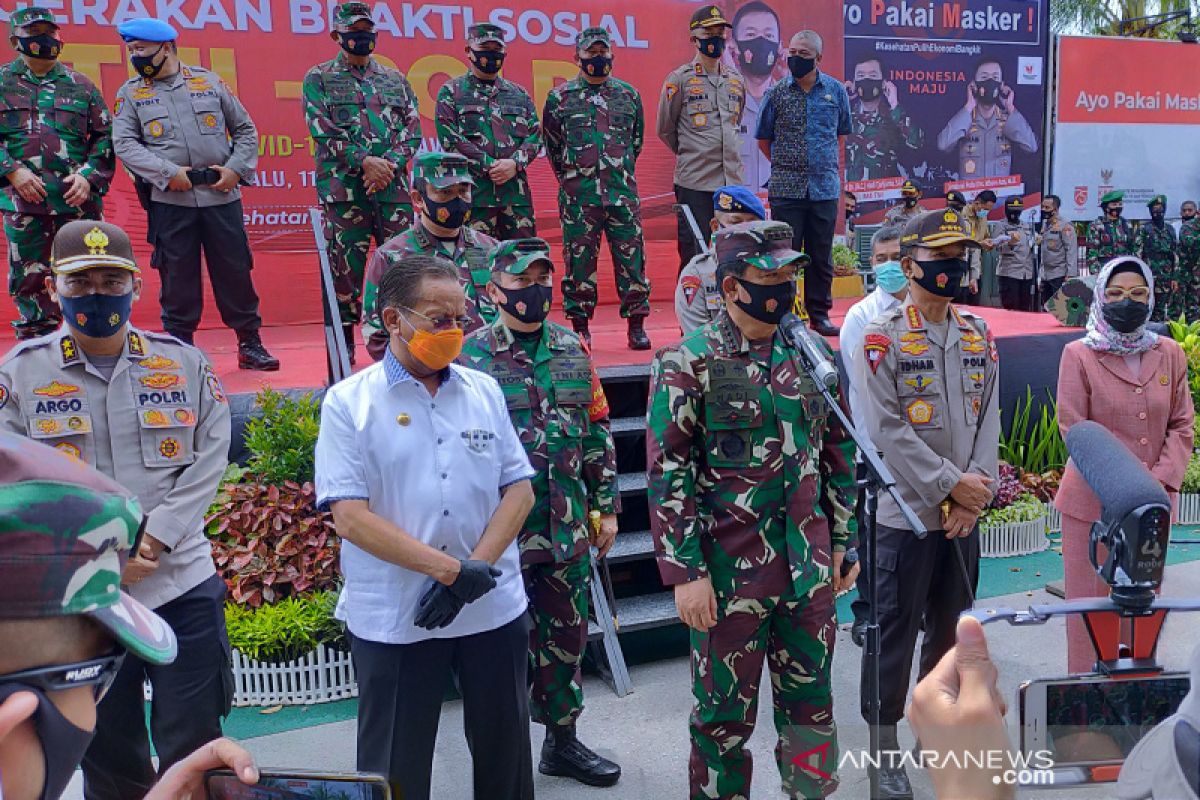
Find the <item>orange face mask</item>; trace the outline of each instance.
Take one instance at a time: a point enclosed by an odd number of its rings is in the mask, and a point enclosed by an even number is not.
[[[462,350],[464,335],[461,329],[454,328],[436,332],[417,330],[412,339],[407,342],[410,353],[422,364],[435,372],[443,370],[456,359]]]

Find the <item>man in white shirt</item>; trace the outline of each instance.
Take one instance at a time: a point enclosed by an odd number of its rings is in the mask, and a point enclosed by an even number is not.
[[[900,238],[904,227],[899,225],[885,225],[876,231],[872,238],[872,251],[871,258],[876,280],[876,290],[850,308],[842,325],[839,340],[839,349],[847,377],[849,403],[853,421],[863,439],[864,445],[873,447],[867,426],[864,405],[854,381],[856,360],[862,358],[864,328],[885,312],[900,305],[906,296],[908,282],[900,265]],[[865,559],[857,581],[858,596],[852,604],[854,620],[851,630],[851,639],[861,647],[867,623],[869,579],[865,560],[868,554],[866,537],[860,537],[859,552]],[[863,514],[861,492],[855,514]],[[859,518],[859,531],[865,530],[865,520]]]
[[[534,502],[531,467],[509,419],[502,390],[492,377],[452,363],[461,349],[466,306],[454,263],[434,256],[414,255],[399,259],[380,281],[376,306],[391,341],[382,361],[332,387],[324,399],[316,456],[318,507],[331,509],[342,542],[341,565],[345,582],[336,615],[347,623],[360,692],[357,769],[384,774],[405,800],[430,798],[430,774],[442,699],[452,676],[463,697],[466,735],[472,753],[475,797],[521,800],[533,797],[526,682],[528,637],[527,607],[515,539]]]

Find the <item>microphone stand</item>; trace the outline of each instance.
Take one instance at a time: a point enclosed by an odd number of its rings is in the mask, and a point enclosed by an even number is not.
[[[864,446],[864,439],[833,396],[831,388],[817,377],[815,368],[804,355],[803,349],[793,344],[794,350],[800,357],[794,359],[815,384],[843,427],[855,443],[862,458],[866,473],[859,485],[865,493],[865,515],[867,523],[869,593],[868,623],[866,628],[863,651],[864,692],[867,696],[869,733],[869,751],[873,759],[878,757],[880,741],[881,716],[880,682],[880,660],[881,656],[877,590],[877,517],[879,492],[886,492],[892,497],[909,527],[918,539],[924,539],[928,532],[915,513],[903,500],[896,488],[896,480],[873,447]],[[870,798],[876,798],[879,793],[877,769],[871,769],[870,774]]]

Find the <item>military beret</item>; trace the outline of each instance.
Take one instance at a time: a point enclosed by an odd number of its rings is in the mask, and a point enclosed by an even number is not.
[[[611,48],[611,37],[606,29],[598,27],[589,27],[580,32],[576,39],[576,48],[579,50],[585,50],[596,43],[601,43]]]
[[[497,25],[489,23],[476,23],[469,27],[467,33],[467,40],[469,45],[476,46],[489,42],[496,42],[502,45],[506,44],[502,29]]]
[[[177,651],[176,636],[162,618],[120,590],[120,576],[143,531],[144,514],[138,500],[111,479],[68,453],[8,432],[0,433],[0,607],[5,618],[44,619],[83,615],[94,621],[140,658],[158,665],[173,662]]]
[[[414,158],[412,180],[422,179],[436,188],[445,188],[462,183],[475,184],[468,171],[469,161],[466,157],[458,153],[432,152],[422,152]]]
[[[1011,196],[1004,203],[1006,209],[1024,209],[1023,199],[1019,196]]]
[[[971,248],[980,248],[979,242],[972,238],[960,214],[954,209],[947,208],[923,213],[909,220],[906,224],[900,239],[901,246],[936,248],[960,242]]]
[[[43,7],[31,6],[13,12],[10,16],[10,30],[15,33],[19,29],[38,22],[44,22],[60,27],[54,16],[53,11]]]
[[[719,26],[732,27],[730,22],[726,20],[718,6],[714,5],[706,5],[694,12],[690,21],[690,30],[712,26]]]
[[[946,193],[945,199],[948,206],[952,207],[956,206],[960,208],[966,205],[966,199],[962,192],[956,190],[952,190]]]
[[[793,232],[790,225],[777,221],[752,221],[722,228],[716,232],[714,239],[716,259],[719,265],[742,262],[766,271],[774,271],[793,263],[802,269],[812,261],[807,255],[792,249]]]
[[[117,29],[118,33],[125,42],[141,41],[154,42],[174,42],[178,37],[176,29],[167,22],[154,18],[141,18],[126,21],[118,25]]]
[[[1119,190],[1112,190],[1100,196],[1100,206],[1111,202],[1122,201],[1124,196],[1124,192]]]
[[[353,0],[349,2],[342,3],[336,6],[334,13],[334,24],[337,29],[349,29],[356,21],[365,20],[374,24],[369,5],[359,0]]]
[[[1162,194],[1158,194],[1151,198],[1147,203],[1147,208],[1156,204],[1160,204],[1164,206],[1164,209],[1167,204],[1167,197]]]
[[[766,216],[766,211],[760,199],[749,189],[743,186],[732,185],[719,188],[714,194],[713,199],[714,211],[728,213],[752,213],[762,221]]]
[[[129,237],[122,229],[111,223],[93,220],[75,220],[64,225],[55,236],[52,243],[50,261],[51,270],[57,274],[64,275],[95,268],[121,268],[139,274]]]
[[[913,181],[906,179],[901,187],[901,196],[908,196],[920,194],[920,190]]]
[[[504,272],[510,274],[521,274],[537,263],[545,261],[549,268],[553,269],[549,246],[546,241],[540,238],[526,238],[500,242],[489,251],[488,258],[489,267],[492,272]]]

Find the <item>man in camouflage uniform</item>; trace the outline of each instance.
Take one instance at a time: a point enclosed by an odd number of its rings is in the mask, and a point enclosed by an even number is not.
[[[854,79],[845,83],[851,104],[851,133],[846,139],[846,181],[854,181],[896,177],[900,175],[901,154],[914,159],[923,145],[924,132],[898,103],[897,90],[894,82],[885,80],[882,64],[878,57],[872,56],[857,63],[854,68]]]
[[[785,792],[790,797],[820,798],[836,790],[837,752],[830,679],[835,627],[834,596],[853,585],[858,567],[841,577],[841,563],[854,538],[852,443],[831,416],[823,398],[778,330],[778,322],[793,305],[798,254],[791,249],[791,226],[776,222],[751,222],[720,230],[714,238],[726,308],[717,319],[686,336],[678,345],[660,349],[653,364],[647,427],[648,490],[655,547],[663,583],[673,586],[681,620],[690,627],[694,705],[691,717],[690,798],[749,798],[752,755],[745,749],[756,719],[759,683],[765,656],[770,670],[778,742],[774,752]],[[801,767],[792,760],[807,753]]]
[[[581,70],[577,77],[554,88],[548,95],[542,115],[547,155],[560,185],[558,201],[563,230],[565,271],[562,284],[565,313],[576,332],[590,342],[589,323],[597,303],[597,261],[602,231],[607,235],[616,274],[621,316],[628,319],[628,345],[633,350],[648,350],[651,343],[644,330],[644,319],[649,313],[649,285],[645,271],[645,253],[635,166],[643,146],[644,116],[640,96],[633,86],[611,76],[613,60],[610,37],[603,28],[587,28],[578,35],[574,57]]]
[[[97,731],[82,765],[88,800],[141,799],[157,779],[150,756],[151,737],[163,771],[221,733],[221,717],[228,715],[233,692],[224,616],[225,584],[215,569],[203,522],[225,469],[231,436],[229,406],[219,381],[201,351],[168,335],[135,330],[128,321],[141,281],[128,235],[114,224],[85,220],[67,223],[52,244],[52,297],[61,304],[66,325],[52,334],[18,344],[0,363],[0,430],[23,434],[96,467],[136,495],[148,514],[138,554],[125,569],[121,580],[132,596],[162,617],[180,636],[180,658],[168,668],[129,655],[98,710]],[[143,688],[148,679],[153,689],[151,732],[147,731]]]
[[[1189,321],[1200,320],[1200,216],[1194,216],[1184,221],[1181,229],[1179,241],[1179,261],[1175,280],[1179,290],[1175,294],[1175,301],[1170,307],[1170,312],[1176,319],[1181,313]]]
[[[901,202],[893,206],[885,213],[884,224],[902,226],[910,220],[924,213],[928,210],[919,204],[923,194],[912,180],[906,179],[901,187]]]
[[[417,212],[416,221],[412,227],[376,249],[368,267],[364,297],[367,315],[363,333],[368,352],[376,361],[382,358],[388,342],[388,336],[381,326],[375,306],[378,287],[385,271],[405,256],[415,254],[439,255],[455,263],[467,301],[466,314],[472,321],[465,331],[467,335],[497,318],[495,307],[485,290],[491,275],[487,260],[488,254],[497,243],[495,239],[466,225],[470,212],[474,181],[469,173],[469,161],[459,154],[425,152],[414,159],[411,196]]]
[[[421,142],[420,119],[413,90],[403,73],[373,59],[376,35],[368,4],[357,1],[338,4],[330,37],[342,47],[336,58],[311,68],[304,78],[303,89],[306,121],[315,145],[317,195],[323,209],[334,287],[352,364],[355,360],[353,330],[362,317],[361,295],[367,256],[373,234],[377,248],[409,226],[412,214],[407,178],[409,165]]]
[[[1100,206],[1103,214],[1089,224],[1086,239],[1086,265],[1090,274],[1095,275],[1108,260],[1121,255],[1135,255],[1137,251],[1137,236],[1134,227],[1122,217],[1124,191],[1113,190],[1106,193],[1100,198]]]
[[[1150,221],[1141,224],[1138,229],[1135,250],[1151,269],[1155,280],[1155,302],[1153,316],[1154,322],[1172,318],[1171,310],[1177,305],[1178,277],[1176,273],[1178,243],[1175,230],[1165,222],[1166,195],[1155,195],[1147,204],[1150,214]]]
[[[55,329],[62,320],[58,307],[48,296],[45,287],[51,243],[59,227],[74,219],[101,217],[101,197],[107,190],[116,166],[111,137],[111,118],[102,96],[91,80],[57,61],[63,46],[52,10],[34,6],[11,12],[11,43],[19,57],[0,68],[0,91],[5,107],[0,116],[0,183],[5,189],[0,199],[5,235],[9,245],[9,292],[21,317],[12,323],[18,339],[36,338]]]
[[[519,534],[522,572],[533,622],[530,632],[530,712],[533,720],[547,727],[538,771],[544,774],[568,776],[589,785],[612,786],[620,778],[620,766],[592,752],[576,738],[576,723],[583,709],[581,663],[587,639],[590,573],[589,544],[595,544],[602,558],[615,540],[619,507],[615,450],[608,424],[608,404],[581,337],[546,319],[552,303],[553,267],[546,241],[534,238],[500,242],[489,255],[491,281],[486,288],[498,311],[498,319],[466,339],[460,361],[495,378],[503,390],[510,416],[536,474],[532,480],[536,501]],[[589,510],[601,513],[599,531],[589,530]]]
[[[471,220],[472,227],[497,239],[526,238],[536,236],[532,198],[526,171],[542,147],[537,114],[532,98],[521,86],[498,75],[507,53],[503,33],[499,27],[489,22],[469,26],[466,49],[471,68],[467,74],[447,81],[439,91],[436,107],[436,131],[442,149],[464,155],[470,161],[470,173],[475,183]]]

